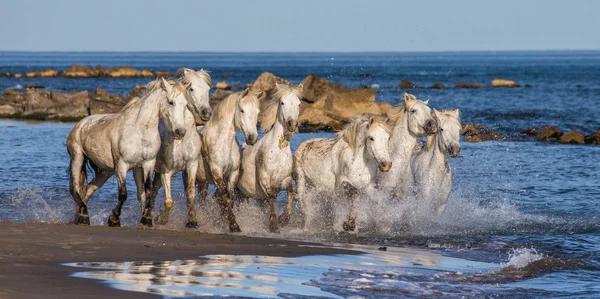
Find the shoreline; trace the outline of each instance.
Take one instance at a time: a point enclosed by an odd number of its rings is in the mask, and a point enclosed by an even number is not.
[[[83,295],[87,298],[105,298],[109,296],[125,296],[125,291],[114,289],[98,280],[70,277],[70,273],[87,271],[83,268],[74,268],[62,264],[77,262],[157,261],[183,259],[197,259],[201,256],[218,254],[275,256],[280,257],[295,257],[309,255],[352,254],[362,254],[358,251],[321,246],[309,247],[303,245],[322,245],[314,243],[265,238],[220,234],[212,234],[189,231],[176,231],[128,228],[112,228],[101,226],[79,226],[62,224],[18,223],[3,221],[0,225],[0,239],[4,240],[0,253],[0,298],[79,298]],[[153,294],[127,292],[128,298],[157,298]]]

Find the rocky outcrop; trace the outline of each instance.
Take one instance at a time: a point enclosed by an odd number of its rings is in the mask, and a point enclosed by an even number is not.
[[[23,74],[0,73],[0,76],[20,78],[25,77],[29,78],[40,77],[57,77],[78,78],[101,77],[126,78],[141,77],[146,77],[150,78],[155,77],[169,77],[173,75],[169,72],[159,71],[153,72],[146,68],[140,71],[132,67],[124,66],[118,66],[111,68],[105,68],[99,64],[94,68],[89,65],[83,65],[73,64],[71,67],[61,72],[53,69],[48,69],[44,71],[33,71]]]
[[[560,129],[556,127],[552,126],[546,126],[538,130],[538,131],[535,138],[539,141],[556,141],[561,137],[562,133]]]
[[[584,144],[585,142],[585,136],[580,132],[576,130],[573,130],[559,137],[559,142],[565,144]]]
[[[521,132],[521,136],[528,137],[535,137],[537,134],[537,130],[535,128],[531,128],[531,127],[526,129]]]
[[[595,133],[585,137],[585,143],[588,144],[600,145],[600,130],[599,130]]]
[[[223,90],[228,88],[228,84],[224,81],[220,81],[222,82],[218,82],[215,86],[216,89],[223,89]]]
[[[99,73],[98,70],[93,69],[90,65],[85,66],[81,66],[77,64],[73,64],[69,69],[65,70],[62,72],[62,76],[67,77],[97,77]]]
[[[476,123],[477,124],[467,124],[463,126],[462,131],[462,135],[465,136],[465,142],[479,142],[491,140],[509,140],[509,138],[484,126],[480,124]]]
[[[518,83],[514,81],[505,79],[495,79],[491,81],[492,88],[493,87],[519,87],[522,86]]]
[[[431,89],[444,89],[446,88],[443,84],[436,82],[431,86]]]
[[[411,89],[420,88],[417,85],[407,80],[402,80],[400,84],[396,86],[396,88],[405,89]]]
[[[47,69],[49,70],[41,71],[35,71],[26,73],[25,76],[26,77],[30,78],[35,77],[57,77],[59,76],[59,72],[55,70],[51,69]]]
[[[455,84],[455,88],[463,88],[476,89],[483,88],[483,86],[477,83],[473,82],[460,82],[462,83],[457,83]]]

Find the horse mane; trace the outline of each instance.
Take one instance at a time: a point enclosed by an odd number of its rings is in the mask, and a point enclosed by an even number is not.
[[[457,118],[454,114],[456,112],[453,110],[439,110],[438,113],[445,118],[446,122],[447,121],[455,122],[461,129],[462,127],[460,118],[460,114]],[[441,135],[441,130],[437,130],[439,131],[435,134],[427,137],[426,142],[426,144],[422,152],[426,152],[430,150],[433,146],[437,138],[441,138],[442,134]],[[443,140],[439,140],[441,141],[441,146],[445,147]]]
[[[278,108],[280,99],[287,94],[292,93],[302,100],[303,95],[303,91],[301,87],[295,85],[291,86],[286,84],[277,84],[274,93],[271,98],[265,105],[263,109],[261,125],[261,130],[266,133],[273,127],[277,119]]]
[[[199,78],[203,80],[205,82],[210,86],[212,85],[212,81],[211,77],[208,72],[202,69],[198,71],[195,71],[191,69],[187,68],[180,68],[176,73],[175,75],[179,77],[179,81],[185,86],[189,86],[194,79]],[[185,74],[190,74],[188,75]]]
[[[247,90],[243,90],[245,91],[230,94],[223,100],[219,104],[216,108],[216,113],[211,118],[208,122],[213,124],[221,120],[226,116],[235,114],[235,110],[238,105],[238,98],[246,93],[242,98],[239,104],[242,105],[249,101],[254,105],[259,106],[259,101],[258,97],[254,94]]]
[[[354,152],[356,147],[357,138],[363,125],[367,123],[371,124],[371,128],[374,127],[380,127],[384,129],[388,134],[392,134],[392,128],[389,126],[387,118],[380,116],[368,116],[360,115],[348,124],[340,131],[336,132],[336,141],[340,140],[344,140]]]
[[[162,85],[161,79],[157,79],[150,82],[144,87],[142,92],[140,96],[132,98],[120,111],[124,111],[130,108],[136,104],[144,101],[148,97],[155,92],[160,89],[164,90]],[[186,88],[179,82],[172,79],[167,79],[166,81],[173,86],[173,95],[175,95],[179,92],[183,93],[187,96]]]
[[[408,96],[409,100],[408,102],[403,100],[401,103],[392,108],[392,110],[398,110],[398,112],[394,113],[390,116],[389,117],[390,122],[395,126],[400,122],[403,117],[405,113],[412,105],[413,101],[419,101],[425,103],[425,102],[418,100],[415,96],[411,94],[406,93],[404,94]]]

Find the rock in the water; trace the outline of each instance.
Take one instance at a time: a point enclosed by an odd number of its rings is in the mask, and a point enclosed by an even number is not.
[[[222,82],[218,82],[215,87],[217,89],[227,89],[228,85],[225,81],[220,81]]]
[[[11,75],[11,73],[7,72],[0,72],[0,77],[10,77]]]
[[[118,78],[122,78],[122,77],[126,78],[131,77],[141,77],[141,72],[132,67],[125,67],[117,66],[106,70],[109,77]]]
[[[561,136],[560,135],[559,141],[560,143],[569,144],[584,144],[585,142],[585,136],[580,132],[576,130],[573,130]]]
[[[154,75],[148,68],[144,68],[140,73],[141,78],[142,77],[146,77],[149,78],[154,77]]]
[[[525,84],[525,87],[528,88],[533,88],[533,85],[529,84]]]
[[[600,130],[599,130],[595,133],[585,137],[585,143],[589,144],[600,145]]]
[[[537,130],[534,128],[532,128],[530,127],[521,132],[521,134],[522,136],[533,137],[537,135]]]
[[[98,71],[94,69],[90,66],[89,65],[83,66],[77,64],[73,64],[70,68],[64,71],[63,71],[62,75],[65,77],[96,77],[99,75]]]
[[[28,83],[24,85],[24,88],[27,89],[41,89],[45,88],[44,86],[32,83]]]
[[[444,89],[446,88],[443,84],[436,82],[432,85],[432,87],[430,88],[435,89]]]
[[[478,142],[492,140],[508,140],[509,138],[484,126],[480,124],[476,123],[477,124],[465,124],[462,129],[462,133],[465,137],[465,141],[470,142]]]
[[[17,113],[17,111],[13,106],[5,104],[6,105],[0,105],[0,116],[9,116],[13,115]]]
[[[494,87],[519,87],[522,86],[518,83],[514,81],[505,79],[495,79],[491,81],[491,85]]]
[[[48,69],[44,71],[34,71],[26,73],[25,76],[29,78],[36,77],[57,77],[59,76],[59,72],[55,70],[51,69]]]
[[[161,77],[165,78],[170,77],[173,75],[170,72],[166,71],[155,71],[154,74],[154,76],[159,78]]]
[[[461,82],[455,84],[455,88],[467,88],[476,89],[483,88],[483,86],[477,83],[473,82]]]
[[[400,84],[396,86],[396,88],[405,89],[411,89],[420,88],[417,85],[407,80],[402,80]]]
[[[357,75],[360,77],[364,78],[368,78],[373,77],[373,74],[369,72],[366,73]]]
[[[221,77],[226,79],[230,77],[231,75],[232,74],[225,72],[227,73],[223,73],[222,75],[223,76]]]
[[[561,130],[559,128],[552,126],[545,126],[537,132],[536,136],[536,140],[541,141],[557,141],[560,137],[562,134]]]
[[[577,84],[576,87],[579,88],[583,88],[583,85],[581,84]]]

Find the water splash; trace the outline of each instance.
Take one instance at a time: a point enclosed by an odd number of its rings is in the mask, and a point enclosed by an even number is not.
[[[508,253],[508,257],[509,257],[507,262],[501,264],[504,269],[510,267],[514,268],[519,269],[523,268],[532,263],[540,260],[544,258],[544,254],[540,253],[534,248],[516,248],[518,249],[513,249]]]

